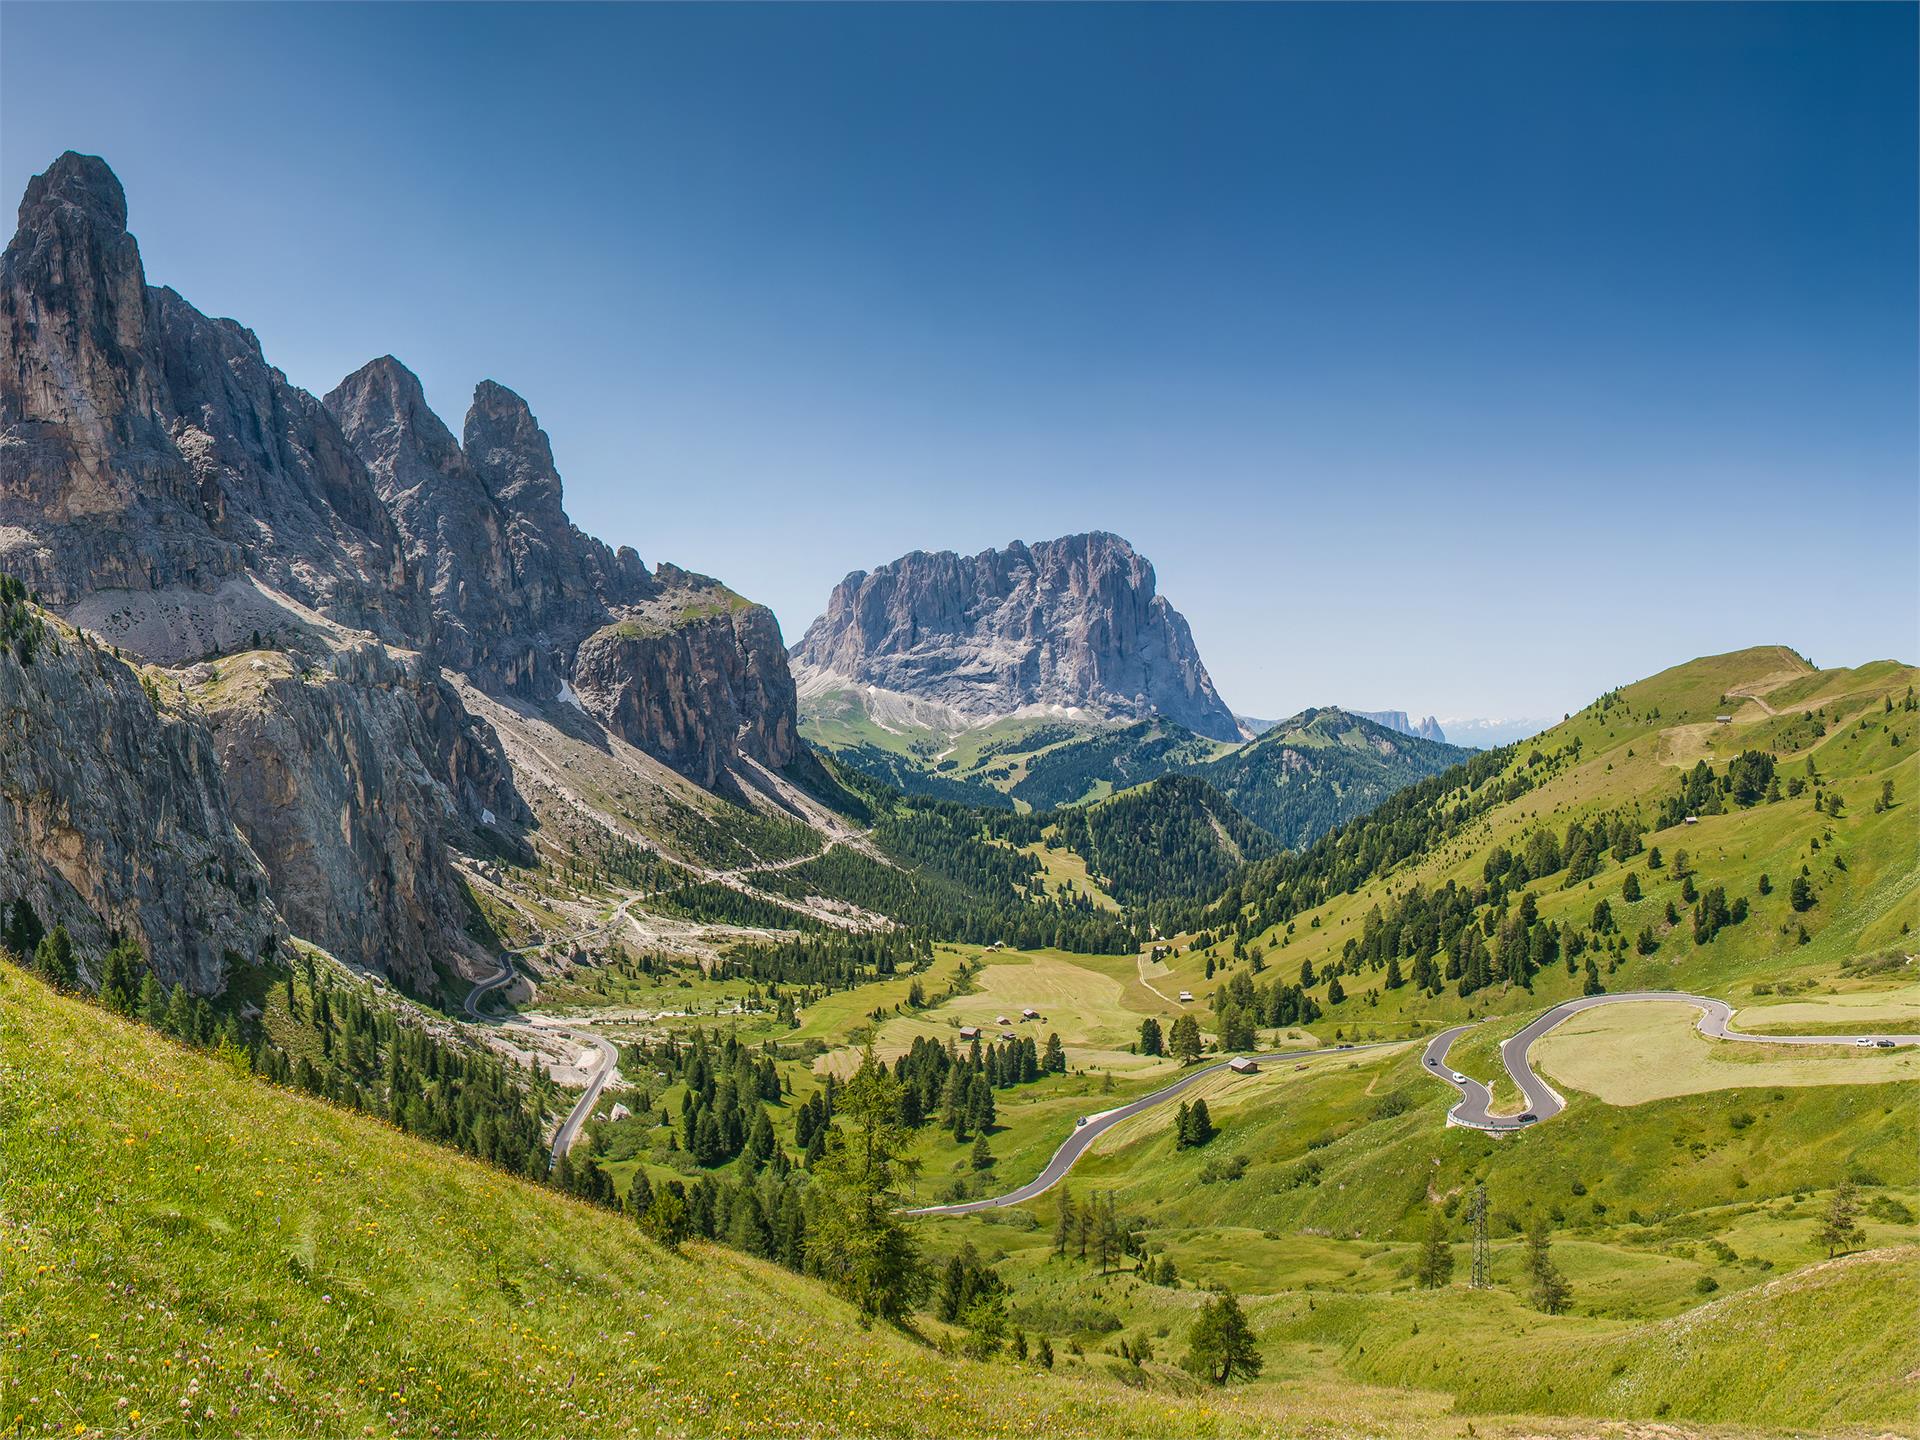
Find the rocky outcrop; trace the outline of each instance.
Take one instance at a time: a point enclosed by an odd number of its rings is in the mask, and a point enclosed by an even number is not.
[[[658,573],[659,595],[588,637],[579,648],[572,680],[582,706],[603,718],[616,732],[710,789],[719,784],[733,754],[742,753],[777,769],[798,759],[796,694],[777,623],[767,608],[750,603],[716,581],[663,565]]]
[[[480,382],[464,424],[463,447],[475,472],[506,519],[506,539],[513,566],[513,584],[526,595],[530,608],[550,628],[559,629],[600,607],[615,606],[647,599],[657,588],[631,547],[615,551],[572,525],[562,506],[562,487],[548,438],[521,397],[493,381]]]
[[[1084,712],[1089,718],[1136,720],[1162,716],[1212,739],[1237,740],[1240,730],[1206,673],[1185,620],[1157,591],[1152,565],[1119,536],[1099,532],[964,556],[916,551],[876,571],[851,573],[834,591],[826,610],[793,650],[802,688],[810,694],[841,686],[871,686],[938,703],[960,716],[982,719],[1038,708]]]
[[[450,959],[466,946],[464,903],[449,861],[450,842],[498,828],[504,836],[529,818],[490,726],[468,714],[436,667],[370,642],[342,650],[318,665],[274,653],[242,655],[186,671],[190,698],[208,720],[237,823],[270,873],[274,898],[292,929],[351,963],[384,972],[415,992],[434,989],[434,958]]]
[[[417,635],[426,615],[404,572],[397,530],[326,410],[265,363],[254,335],[232,322],[205,318],[170,290],[148,288],[119,183],[101,160],[68,152],[28,185],[15,235],[0,260],[0,568],[23,579],[57,610],[99,591],[128,591],[130,603],[175,588],[207,593],[244,571],[331,618],[397,639]],[[193,657],[154,653],[163,662]]]
[[[367,469],[403,536],[410,565],[424,577],[433,611],[430,644],[435,658],[487,685],[543,701],[553,698],[581,638],[608,622],[612,607],[647,600],[657,588],[631,548],[615,552],[572,526],[561,505],[561,484],[547,438],[520,397],[491,381],[481,383],[466,421],[466,449],[427,406],[418,378],[390,355],[369,363],[329,394],[324,402]]]
[[[58,633],[49,625],[27,664],[14,647],[0,647],[0,904],[25,896],[45,925],[67,924],[94,980],[113,931],[136,937],[160,980],[206,996],[220,992],[231,965],[257,957],[263,945],[284,934],[261,863],[236,827],[220,762],[207,732],[193,715],[154,701],[131,668],[74,632]]]
[[[479,384],[459,444],[427,407],[417,378],[389,356],[351,375],[326,400],[396,517],[413,563],[427,574],[434,612],[434,655],[481,682],[534,699],[551,700],[565,682],[570,696],[626,740],[709,787],[719,784],[737,754],[780,768],[798,756],[794,688],[775,618],[717,582],[664,564],[651,575],[629,547],[614,551],[571,524],[548,438],[521,397],[492,381]]]
[[[1430,715],[1421,721],[1412,721],[1405,710],[1395,710],[1380,712],[1368,712],[1355,710],[1350,713],[1404,734],[1441,743],[1447,743],[1445,734],[1436,717]]]

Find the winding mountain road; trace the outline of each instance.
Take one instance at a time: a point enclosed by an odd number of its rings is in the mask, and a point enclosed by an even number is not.
[[[1127,1119],[1175,1099],[1203,1079],[1224,1070],[1232,1062],[1230,1057],[1191,1071],[1158,1091],[1116,1108],[1083,1117],[1035,1180],[1003,1195],[962,1203],[923,1207],[905,1212],[916,1215],[960,1215],[1020,1204],[1041,1195],[1060,1182],[1101,1134]],[[1248,1057],[1262,1063],[1277,1063],[1410,1044],[1406,1039],[1308,1050],[1273,1052]]]
[[[1449,1112],[1447,1123],[1496,1132],[1518,1131],[1555,1115],[1565,1108],[1565,1100],[1531,1068],[1528,1056],[1533,1043],[1574,1015],[1603,1005],[1639,1002],[1687,1003],[1703,1011],[1696,1027],[1708,1038],[1747,1043],[1797,1045],[1851,1045],[1867,1042],[1879,1046],[1920,1046],[1920,1036],[1884,1034],[1846,1035],[1758,1035],[1731,1029],[1732,1008],[1724,1001],[1683,992],[1648,991],[1578,997],[1553,1007],[1501,1044],[1502,1064],[1526,1101],[1525,1111],[1512,1117],[1491,1115],[1491,1090],[1485,1083],[1452,1070],[1446,1057],[1453,1041],[1485,1021],[1453,1027],[1431,1038],[1422,1059],[1429,1074],[1459,1091],[1462,1098]]]
[[[463,1005],[470,1023],[525,1027],[565,1035],[597,1051],[599,1061],[580,1098],[558,1128],[550,1150],[549,1169],[556,1167],[561,1156],[569,1151],[608,1081],[615,1075],[619,1052],[613,1043],[593,1031],[569,1028],[556,1022],[533,1021],[517,1015],[495,1016],[484,1014],[478,1006],[483,997],[510,984],[516,976],[512,956],[538,950],[553,942],[546,941],[508,951],[500,972],[473,985]],[[830,835],[819,852],[778,861],[762,862],[728,871],[700,869],[706,879],[735,885],[743,875],[786,870],[820,857],[842,842],[856,845],[872,833],[868,831]],[[609,933],[626,916],[634,904],[662,891],[631,893],[610,911],[604,921],[570,938],[568,943],[581,944],[592,938]]]
[[[570,1029],[556,1024],[545,1024],[516,1015],[494,1016],[483,1014],[477,1005],[483,996],[509,984],[516,974],[509,956],[499,973],[476,984],[465,999],[465,1010],[472,1022],[507,1027],[522,1027],[563,1034],[597,1051],[599,1062],[580,1098],[556,1131],[550,1152],[549,1169],[553,1169],[570,1148],[608,1081],[614,1075],[618,1060],[617,1046],[592,1031]]]
[[[1634,1002],[1677,1002],[1691,1004],[1703,1012],[1696,1026],[1708,1038],[1744,1043],[1799,1045],[1920,1045],[1920,1035],[1758,1035],[1731,1029],[1732,1008],[1724,1001],[1682,992],[1649,991],[1581,997],[1550,1008],[1501,1045],[1503,1064],[1528,1104],[1521,1116],[1495,1116],[1490,1113],[1492,1098],[1488,1085],[1451,1069],[1446,1058],[1453,1041],[1486,1021],[1457,1025],[1430,1038],[1422,1058],[1427,1073],[1458,1090],[1463,1098],[1448,1112],[1448,1123],[1495,1132],[1521,1131],[1564,1110],[1566,1101],[1530,1067],[1528,1055],[1533,1043],[1574,1015],[1603,1005]],[[1231,1060],[1222,1060],[1190,1072],[1164,1088],[1114,1109],[1085,1116],[1034,1180],[1002,1195],[963,1203],[921,1207],[905,1212],[914,1215],[961,1215],[1026,1203],[1058,1185],[1102,1133],[1127,1119],[1174,1100],[1197,1083],[1227,1067]],[[1405,1045],[1416,1042],[1400,1040],[1300,1051],[1271,1052],[1251,1057],[1265,1064]]]

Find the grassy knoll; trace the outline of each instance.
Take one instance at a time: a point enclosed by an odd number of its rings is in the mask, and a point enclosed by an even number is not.
[[[1769,1429],[1838,1429],[1848,1424],[1909,1425],[1917,1416],[1908,1374],[1920,1355],[1911,1323],[1911,1293],[1920,1280],[1920,1249],[1905,1246],[1844,1257],[1648,1324],[1627,1325],[1534,1314],[1501,1292],[1410,1292],[1385,1303],[1355,1297],[1293,1296],[1271,1302],[1257,1316],[1287,1339],[1335,1353],[1351,1374],[1375,1384],[1430,1384],[1450,1376],[1463,1412],[1521,1408],[1654,1419],[1740,1419]],[[1582,1269],[1568,1263],[1578,1286]]]
[[[1121,907],[1089,874],[1085,859],[1075,851],[1056,845],[1036,843],[1019,848],[1041,862],[1049,894],[1067,890],[1084,894],[1096,905],[1111,911],[1118,911]]]
[[[1043,1044],[1048,1033],[1057,1033],[1068,1050],[1071,1063],[1082,1068],[1159,1073],[1170,1065],[1131,1053],[1144,1018],[1157,1014],[1164,1024],[1178,1011],[1140,984],[1133,956],[1085,956],[1056,951],[989,951],[976,947],[939,947],[982,962],[968,989],[926,1010],[902,1013],[881,1022],[875,1034],[876,1052],[889,1058],[907,1050],[918,1035],[946,1042],[957,1038],[960,1027],[980,1027],[989,1038],[1007,1029]],[[1022,1021],[1021,1011],[1030,1005],[1042,1014],[1038,1021]],[[844,1054],[835,1063],[846,1066],[858,1058]],[[1003,1027],[997,1020],[1004,1015],[1011,1023]]]

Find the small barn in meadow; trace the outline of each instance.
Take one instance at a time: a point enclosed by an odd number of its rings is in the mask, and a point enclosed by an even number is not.
[[[962,1026],[959,1031],[960,1039],[969,1041],[978,1039],[982,1033],[978,1026]]]
[[[1228,1067],[1230,1071],[1239,1074],[1251,1074],[1258,1073],[1259,1069],[1258,1061],[1246,1056],[1239,1056],[1229,1061]]]

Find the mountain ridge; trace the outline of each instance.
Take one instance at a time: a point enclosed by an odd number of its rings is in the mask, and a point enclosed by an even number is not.
[[[426,404],[416,377],[390,355],[364,365],[321,400],[289,383],[240,323],[206,317],[171,289],[149,285],[121,185],[103,159],[68,151],[28,184],[0,264],[0,419],[9,469],[0,493],[0,570],[18,576],[50,612],[122,653],[215,749],[231,819],[265,871],[273,905],[302,938],[420,991],[450,972],[487,970],[457,858],[532,857],[528,838],[592,812],[625,843],[650,844],[661,814],[705,803],[622,760],[619,767],[659,797],[646,817],[607,815],[545,770],[522,795],[527,744],[506,745],[495,723],[520,727],[546,709],[624,741],[718,796],[790,816],[814,813],[777,776],[802,756],[786,650],[772,615],[711,581],[593,540],[568,520],[550,442],[520,395],[482,380],[458,441]],[[84,823],[69,841],[65,889],[31,880],[40,899],[113,896],[112,874],[148,863],[139,835],[79,794],[86,767],[55,764],[56,804]],[[62,733],[51,690],[23,688],[30,737]],[[513,702],[483,719],[463,700],[463,680]],[[20,815],[45,799],[26,792],[26,764],[3,796]],[[223,965],[201,959],[186,967],[196,987],[221,984]],[[179,767],[157,767],[159,812],[191,798],[164,788]]]

